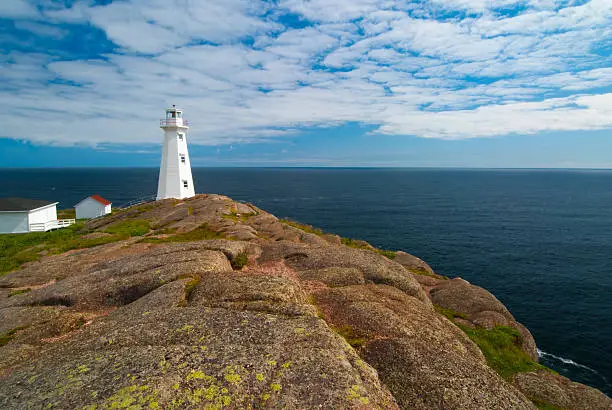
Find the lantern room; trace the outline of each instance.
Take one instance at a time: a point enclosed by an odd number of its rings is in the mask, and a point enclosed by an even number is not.
[[[160,121],[160,128],[172,128],[176,127],[183,128],[188,128],[189,124],[183,117],[183,110],[177,108],[174,104],[171,108],[166,109],[166,118],[161,120]]]

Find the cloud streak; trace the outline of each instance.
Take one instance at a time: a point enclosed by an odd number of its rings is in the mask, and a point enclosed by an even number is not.
[[[457,139],[562,130],[612,129],[612,3],[607,0],[574,1],[524,0],[519,7],[507,0],[434,0],[421,2],[377,0],[316,0],[246,1],[132,0],[99,5],[78,1],[68,8],[55,2],[9,0],[0,5],[0,17],[11,20],[15,31],[3,36],[8,48],[0,63],[4,81],[0,88],[0,104],[11,109],[0,112],[4,136],[51,144],[142,143],[156,141],[156,122],[165,106],[174,103],[183,107],[194,124],[190,141],[205,145],[254,142],[296,134],[308,127],[332,127],[353,121],[374,126],[373,134],[414,135],[426,138]],[[87,57],[72,55],[66,37],[103,35],[99,50],[92,47]],[[25,43],[18,34],[24,30],[36,37]]]

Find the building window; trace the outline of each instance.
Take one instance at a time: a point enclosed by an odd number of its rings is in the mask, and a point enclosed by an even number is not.
[[[184,134],[182,133],[178,133],[178,139],[181,141],[185,140],[184,139]]]
[[[188,188],[188,182],[187,180],[183,180],[183,186],[184,188]]]
[[[186,156],[184,154],[180,154],[180,159],[181,163],[185,164],[186,162]]]

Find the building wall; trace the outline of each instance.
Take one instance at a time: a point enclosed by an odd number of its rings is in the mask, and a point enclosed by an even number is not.
[[[172,127],[165,129],[164,141],[158,186],[157,199],[176,198],[180,199],[191,197],[195,195],[187,144],[187,128]],[[184,185],[185,181],[187,184],[186,188]],[[182,133],[182,138],[178,135]]]
[[[0,212],[0,233],[26,233],[29,231],[28,220],[28,211],[22,212]]]
[[[52,204],[29,212],[29,224],[38,223],[46,223],[52,221],[57,221],[57,215],[56,204]]]
[[[106,206],[95,200],[91,198],[87,198],[75,206],[76,214],[76,219],[91,219],[106,215],[108,213],[110,213],[110,205]],[[108,208],[108,212],[106,211]]]

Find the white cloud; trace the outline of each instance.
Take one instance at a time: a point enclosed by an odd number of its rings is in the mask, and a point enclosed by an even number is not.
[[[612,129],[612,67],[612,57],[596,50],[612,38],[612,1],[598,0],[577,4],[552,0],[525,0],[523,10],[512,18],[495,12],[517,3],[504,0],[433,0],[423,5],[391,0],[281,0],[276,8],[264,1],[129,0],[96,7],[82,1],[67,9],[42,1],[45,23],[29,3],[11,1],[13,16],[31,16],[15,22],[16,27],[44,37],[60,38],[67,29],[61,23],[90,24],[101,29],[120,50],[88,59],[68,59],[42,53],[12,52],[0,59],[0,68],[4,81],[0,89],[0,104],[13,107],[20,113],[0,112],[5,136],[47,143],[140,143],[158,141],[157,121],[166,105],[179,104],[193,123],[191,142],[202,144],[241,143],[281,137],[310,126],[325,127],[354,121],[375,126],[374,134],[402,134],[433,138],[455,139],[558,130]],[[283,27],[281,16],[288,11],[308,20],[303,28]],[[451,18],[434,18],[449,10],[466,12]],[[0,11],[10,15],[5,1]]]
[[[31,4],[26,0],[2,0],[0,3],[0,17],[5,18],[17,19],[28,18],[35,18],[39,16],[38,10]]]

